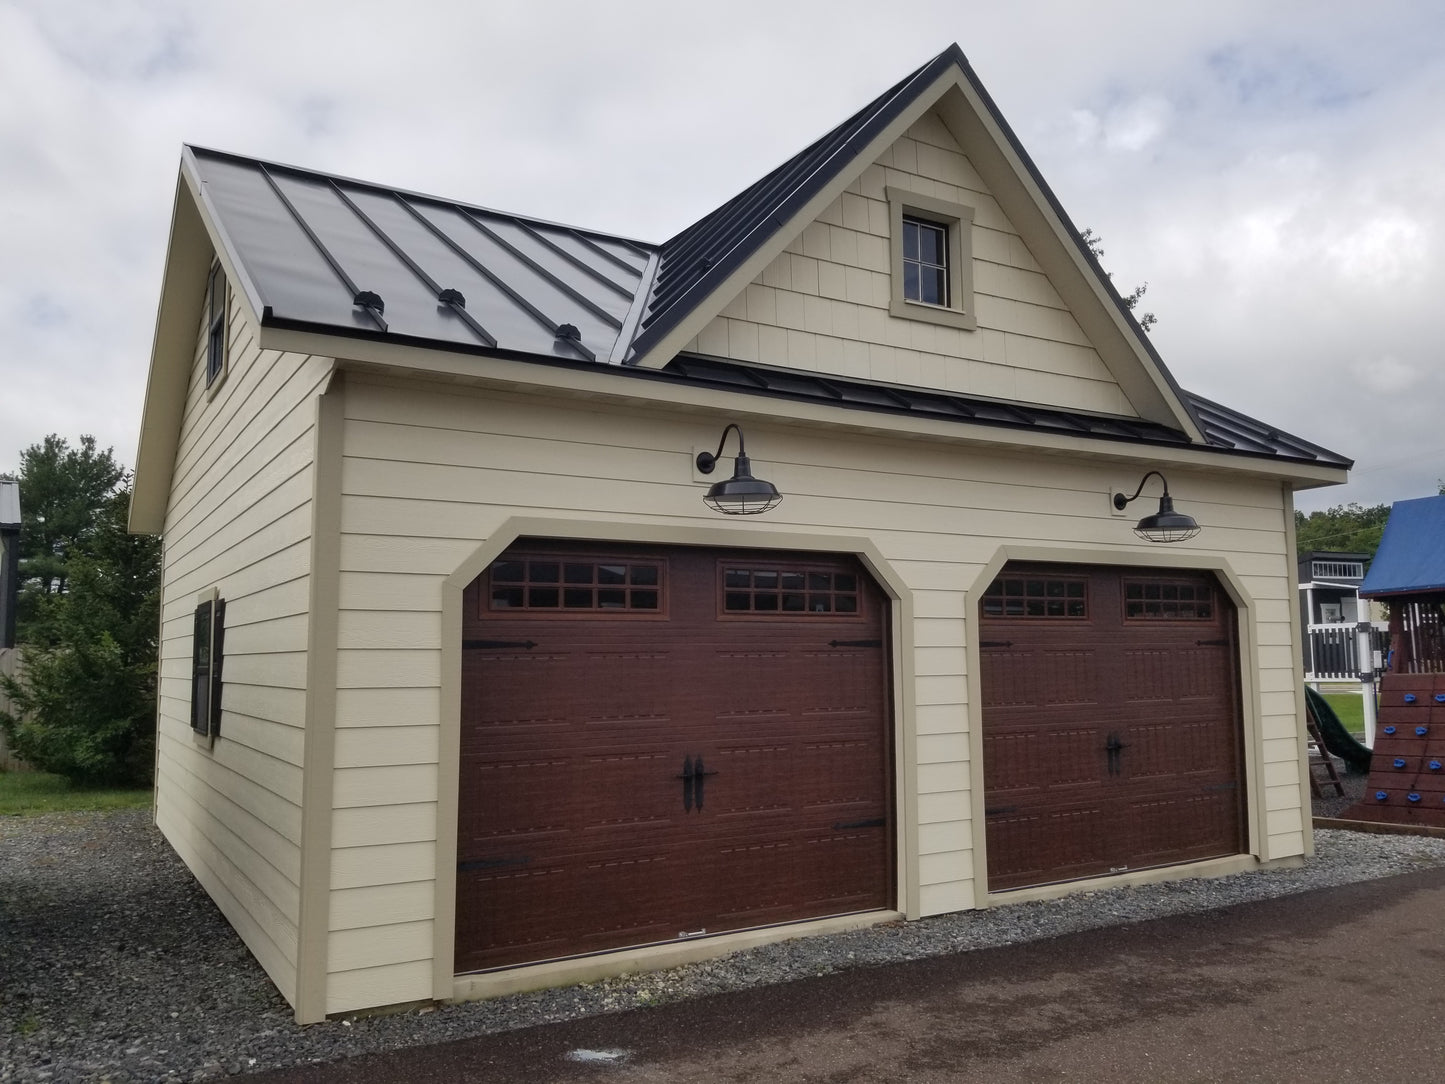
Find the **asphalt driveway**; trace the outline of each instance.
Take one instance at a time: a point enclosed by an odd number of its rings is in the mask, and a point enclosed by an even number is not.
[[[861,1082],[1236,1081],[1420,1082],[1439,1079],[1445,1065],[1445,868],[968,954],[837,974],[778,986],[255,1077],[270,1084],[591,1081],[621,1084],[704,1082]]]

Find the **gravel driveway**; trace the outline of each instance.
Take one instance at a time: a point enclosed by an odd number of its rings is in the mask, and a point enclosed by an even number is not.
[[[425,1011],[298,1026],[267,978],[143,812],[56,814],[0,820],[0,1081],[179,1081],[202,1080],[507,1030],[873,965],[964,951],[1233,904],[1445,864],[1445,839],[1317,831],[1317,857],[1304,868],[1080,894],[1066,900],[1007,907],[770,946],[668,971]]]

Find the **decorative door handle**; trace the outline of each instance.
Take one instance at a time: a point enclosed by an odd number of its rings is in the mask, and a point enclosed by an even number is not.
[[[1117,733],[1110,733],[1104,747],[1107,754],[1107,769],[1109,775],[1117,775],[1120,771],[1120,758],[1122,750],[1127,748],[1127,744],[1122,742]]]
[[[682,774],[676,777],[683,781],[683,805],[685,813],[690,813],[694,807],[701,811],[704,805],[704,786],[706,777],[718,774],[717,772],[705,770],[703,758],[700,753],[695,759],[690,755],[685,757]]]

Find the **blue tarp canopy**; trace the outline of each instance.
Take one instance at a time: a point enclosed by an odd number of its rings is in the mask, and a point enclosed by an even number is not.
[[[1445,592],[1445,495],[1394,502],[1380,544],[1359,592],[1362,597]]]

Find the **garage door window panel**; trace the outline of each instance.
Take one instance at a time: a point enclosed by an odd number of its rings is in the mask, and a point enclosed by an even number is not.
[[[983,600],[984,617],[1088,620],[1087,583],[1081,579],[1009,577],[996,580],[985,592]]]
[[[746,566],[724,565],[720,573],[723,613],[729,615],[775,615],[793,617],[841,617],[847,619],[860,617],[858,577],[851,573],[794,567]]]
[[[548,614],[583,616],[590,612],[614,617],[625,615],[665,615],[664,572],[661,562],[608,561],[604,562],[571,560],[560,558],[506,559],[495,562],[490,569],[490,589],[486,597],[486,609],[494,612],[521,611],[533,616]]]
[[[1190,583],[1125,580],[1124,604],[1126,620],[1213,622],[1215,614],[1213,592],[1209,586],[1199,583]]]

